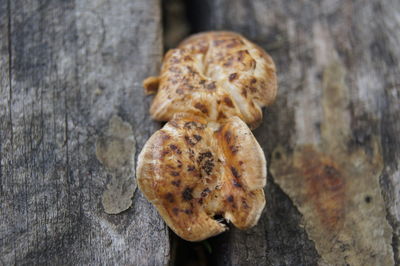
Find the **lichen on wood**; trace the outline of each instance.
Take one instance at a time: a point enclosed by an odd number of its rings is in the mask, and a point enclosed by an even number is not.
[[[112,176],[102,196],[102,202],[105,212],[109,214],[117,214],[129,208],[132,203],[132,198],[137,185],[134,177],[135,175],[135,159],[136,143],[132,128],[129,123],[125,122],[119,116],[113,116],[110,120],[108,127],[102,136],[98,137],[96,143],[96,158],[106,167],[106,171]]]
[[[345,83],[345,71],[340,63],[334,62],[326,67],[323,75],[322,104],[324,117],[321,126],[321,143],[298,144],[293,151],[288,151],[281,147],[277,147],[272,154],[270,170],[275,180],[289,196],[303,215],[305,228],[309,236],[315,243],[316,248],[321,258],[319,262],[323,265],[394,265],[392,245],[392,230],[386,219],[386,212],[379,181],[383,166],[383,162],[380,145],[377,136],[372,136],[364,147],[352,143],[352,138],[350,134],[350,120],[346,111],[349,96],[348,88]]]

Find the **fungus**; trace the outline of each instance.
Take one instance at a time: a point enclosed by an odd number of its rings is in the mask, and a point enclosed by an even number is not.
[[[150,113],[154,119],[161,121],[170,121],[174,114],[182,112],[204,117],[208,120],[222,122],[232,116],[238,116],[253,129],[259,125],[262,119],[262,107],[269,105],[275,99],[277,90],[277,82],[274,63],[268,54],[262,49],[239,34],[230,32],[207,32],[194,35],[185,40],[175,49],[170,50],[164,57],[162,69],[159,77],[149,77],[143,83],[147,94],[157,93],[150,108]],[[247,87],[251,93],[247,93]]]
[[[173,231],[184,239],[191,241],[199,241],[223,232],[228,229],[220,219],[213,219],[218,215],[239,228],[244,229],[252,227],[257,223],[265,204],[263,188],[266,183],[266,164],[264,153],[248,127],[239,117],[230,117],[216,129],[215,125],[208,123],[205,118],[184,114],[178,114],[161,129],[154,134],[145,145],[138,158],[137,177],[139,187],[147,199],[153,203],[162,217]],[[185,136],[196,136],[196,146],[185,140]],[[232,152],[230,145],[236,146],[236,151]],[[170,172],[171,164],[176,170]],[[179,149],[182,153],[175,153]],[[178,164],[183,166],[178,169]]]
[[[231,32],[207,32],[194,35],[185,40],[175,49],[168,51],[164,58],[160,76],[147,78],[143,83],[146,94],[156,94],[150,108],[150,114],[156,120],[169,122],[148,140],[138,157],[137,174],[138,186],[146,198],[153,203],[164,220],[175,233],[184,239],[191,241],[199,241],[223,232],[227,229],[226,222],[230,222],[240,229],[248,229],[256,224],[265,205],[264,187],[266,183],[266,163],[263,151],[249,129],[255,129],[262,121],[262,108],[273,102],[277,92],[277,82],[274,63],[268,54],[255,44],[238,34]]]

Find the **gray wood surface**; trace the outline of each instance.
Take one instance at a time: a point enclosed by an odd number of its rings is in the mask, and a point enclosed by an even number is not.
[[[146,76],[157,74],[162,56],[160,5],[159,0],[117,0],[71,1],[5,0],[0,3],[0,265],[26,264],[31,265],[162,265],[168,264],[170,253],[169,234],[165,225],[151,205],[135,190],[132,207],[119,215],[108,215],[103,211],[102,196],[108,183],[118,180],[119,174],[108,162],[114,162],[109,149],[114,142],[103,145],[100,153],[103,164],[96,159],[96,140],[101,136],[104,143],[110,135],[106,129],[112,117],[117,114],[122,120],[114,119],[121,129],[132,135],[129,144],[136,143],[127,154],[135,150],[137,155],[146,140],[159,126],[150,119],[148,113],[149,99],[144,96],[141,82]],[[134,169],[121,174],[134,185]]]
[[[326,131],[326,121],[335,121],[326,116],[327,108],[340,116],[336,129],[334,123],[330,125],[332,139],[326,143],[336,142],[347,149],[342,155],[344,161],[354,150],[361,150],[368,155],[376,139],[380,147],[374,153],[378,159],[383,158],[382,170],[372,181],[380,185],[381,194],[376,199],[366,197],[365,201],[387,213],[381,217],[373,217],[384,220],[381,224],[367,229],[372,231],[382,229],[388,222],[393,232],[387,241],[391,242],[386,259],[399,265],[400,201],[400,61],[400,2],[395,0],[348,1],[344,0],[306,1],[257,0],[253,1],[239,0],[210,0],[191,3],[190,8],[197,31],[212,30],[228,30],[237,31],[259,44],[269,52],[277,64],[279,83],[279,91],[276,103],[265,111],[264,123],[254,133],[266,152],[270,165],[275,161],[271,154],[278,146],[289,153],[304,144],[319,145]],[[302,215],[292,201],[290,190],[283,191],[277,183],[284,185],[280,177],[270,175],[266,191],[267,199],[267,208],[259,224],[252,230],[243,233],[235,229],[211,241],[218,265],[314,265],[324,260],[316,249],[317,244],[311,240],[304,226],[312,222]],[[341,102],[326,104],[323,90],[326,80],[341,88],[345,88],[346,95],[337,99],[345,100],[346,106]],[[377,237],[370,250],[363,250],[365,256],[374,256],[374,245],[383,245]],[[338,82],[329,73],[336,64],[340,66]],[[344,247],[336,256],[340,259],[352,247]],[[342,129],[349,133],[348,140],[340,138]],[[332,152],[333,146],[322,148],[322,154]],[[345,187],[358,187],[348,178]],[[350,202],[351,195],[343,199],[344,206]],[[378,206],[383,196],[384,206]],[[359,218],[366,220],[371,217]],[[368,166],[368,161],[363,164]]]

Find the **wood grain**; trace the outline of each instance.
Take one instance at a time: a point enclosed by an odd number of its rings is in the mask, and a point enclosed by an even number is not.
[[[113,0],[75,1],[7,0],[0,3],[0,265],[25,264],[57,265],[100,264],[164,265],[174,261],[167,228],[154,209],[136,189],[132,207],[117,216],[104,213],[101,199],[107,185],[116,176],[96,159],[95,142],[103,135],[112,117],[117,115],[131,125],[136,145],[136,156],[148,138],[160,126],[148,117],[149,99],[144,96],[141,82],[146,76],[158,74],[162,54],[160,1],[156,0],[117,1]],[[279,82],[278,101],[264,112],[264,121],[255,134],[271,163],[272,153],[278,146],[289,153],[302,145],[320,145],[322,136],[326,138],[325,118],[334,103],[323,104],[324,75],[332,65],[340,65],[344,76],[342,84],[348,92],[345,105],[338,104],[340,121],[350,122],[345,130],[340,122],[337,128],[331,127],[335,142],[328,145],[330,151],[337,144],[352,150],[371,151],[371,143],[379,143],[377,158],[382,158],[382,170],[379,181],[387,221],[392,229],[392,242],[394,262],[399,265],[400,205],[400,114],[400,3],[394,0],[348,1],[344,0],[296,1],[195,0],[188,3],[191,20],[195,22],[195,30],[231,30],[239,32],[267,50],[277,63]],[[257,227],[244,232],[234,229],[211,240],[212,261],[220,265],[316,265],[322,258],[304,226],[307,221],[292,200],[275,181],[279,179],[270,175],[266,190],[267,206]],[[344,129],[351,140],[339,136]],[[326,149],[318,150],[326,156]],[[334,111],[330,119],[336,120]]]
[[[138,152],[147,138],[158,128],[158,124],[151,121],[148,114],[149,102],[144,95],[141,82],[146,76],[155,74],[159,68],[162,54],[160,15],[160,4],[158,0],[119,1],[109,0],[81,1],[66,1],[11,0],[0,2],[0,164],[0,264],[79,265],[164,265],[168,263],[170,254],[168,230],[152,206],[136,190],[131,208],[119,215],[109,215],[105,213],[101,204],[101,197],[111,176],[95,157],[95,139],[103,134],[112,116],[117,115],[132,126]],[[134,171],[130,177],[134,182]]]
[[[383,171],[378,178],[386,212],[386,218],[393,230],[392,243],[395,263],[400,263],[399,254],[400,211],[399,206],[400,122],[399,116],[400,106],[400,3],[394,0],[382,1],[377,0],[361,1],[330,0],[322,1],[284,1],[270,0],[264,1],[226,0],[193,2],[190,7],[196,31],[213,30],[230,30],[239,32],[261,46],[269,52],[277,64],[279,83],[277,102],[265,111],[265,117],[261,127],[255,131],[256,136],[270,160],[272,151],[280,145],[290,152],[300,145],[307,144],[318,145],[321,141],[321,127],[326,110],[322,102],[322,92],[324,71],[333,64],[342,64],[345,77],[344,84],[348,89],[347,106],[340,106],[343,119],[342,123],[349,122],[350,141],[342,143],[344,139],[335,138],[350,151],[354,149],[362,149],[368,152],[374,140],[378,139],[383,160]],[[307,222],[290,200],[270,176],[266,191],[267,199],[267,208],[260,224],[249,232],[241,232],[235,229],[215,239],[212,245],[218,257],[216,261],[221,265],[314,265],[321,259],[303,226]],[[342,130],[338,123],[338,129],[331,134],[338,136]]]

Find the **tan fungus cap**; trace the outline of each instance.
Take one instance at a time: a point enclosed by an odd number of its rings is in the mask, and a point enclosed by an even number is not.
[[[209,122],[203,118],[186,114],[178,114],[161,129],[150,138],[139,155],[137,171],[138,184],[140,189],[148,200],[155,205],[158,211],[171,229],[182,238],[191,241],[199,241],[218,234],[226,230],[226,226],[218,220],[216,216],[221,216],[242,230],[254,226],[257,222],[265,205],[265,199],[263,189],[266,183],[266,161],[262,150],[247,125],[237,117],[227,118],[222,125],[213,122]]]
[[[194,35],[183,41],[178,48],[170,50],[164,57],[162,69],[159,77],[151,77],[145,80],[143,84],[147,93],[156,93],[150,111],[153,118],[162,121],[169,121],[177,113],[188,113],[204,117],[208,120],[222,122],[233,116],[238,116],[253,129],[259,125],[262,119],[262,107],[266,106],[274,101],[277,91],[277,82],[274,63],[270,56],[261,48],[237,33],[227,32],[207,32]]]

